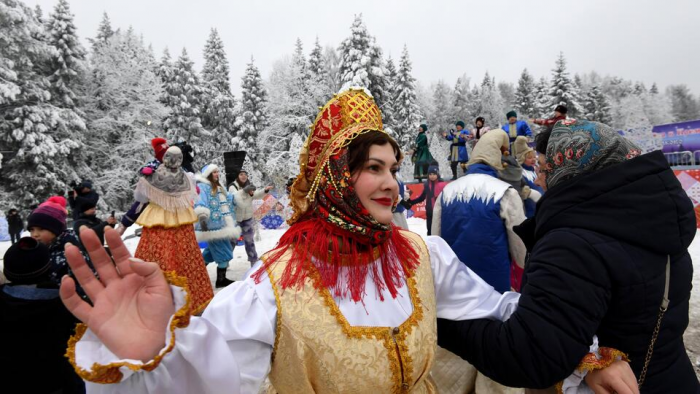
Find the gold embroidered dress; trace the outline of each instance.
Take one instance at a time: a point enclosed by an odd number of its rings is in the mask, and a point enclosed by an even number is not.
[[[505,320],[515,308],[519,295],[515,293],[500,294],[468,269],[441,238],[429,237],[424,240],[415,234],[379,223],[368,215],[352,191],[347,168],[347,147],[351,139],[368,131],[382,132],[381,115],[372,98],[362,90],[351,89],[334,97],[323,109],[300,155],[301,173],[293,185],[291,200],[295,211],[289,231],[280,240],[279,254],[269,253],[252,268],[255,274],[233,284],[218,293],[200,317],[183,318],[189,309],[179,287],[174,286],[176,314],[165,337],[166,345],[155,358],[147,363],[131,360],[118,360],[90,330],[80,329],[68,352],[79,374],[101,393],[257,393],[268,376],[277,393],[436,393],[430,374],[437,346],[436,321],[437,317],[455,320],[486,318]],[[371,247],[353,247],[331,253],[330,243],[347,235],[351,230],[355,246],[366,239]],[[299,249],[297,241],[312,235],[320,248]],[[311,255],[299,251],[312,250]],[[300,238],[285,238],[291,234]]]

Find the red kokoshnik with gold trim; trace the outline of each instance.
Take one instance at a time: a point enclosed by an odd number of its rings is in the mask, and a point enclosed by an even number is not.
[[[414,246],[393,224],[381,224],[374,219],[360,201],[352,184],[348,161],[348,146],[358,136],[371,131],[385,133],[381,118],[381,113],[373,98],[361,89],[351,89],[334,96],[319,112],[300,154],[300,173],[292,186],[290,199],[294,214],[288,222],[291,226],[281,238],[277,246],[263,257],[263,267],[254,274],[256,281],[260,281],[267,269],[279,261],[283,254],[290,249],[292,253],[279,283],[284,288],[302,288],[308,276],[312,256],[324,263],[315,265],[322,279],[315,284],[331,289],[335,296],[343,297],[349,294],[355,302],[362,301],[366,276],[371,273],[379,295],[386,288],[394,298],[406,278],[410,276],[419,263],[419,258]],[[370,264],[379,258],[382,264]],[[346,267],[340,279],[340,267]]]

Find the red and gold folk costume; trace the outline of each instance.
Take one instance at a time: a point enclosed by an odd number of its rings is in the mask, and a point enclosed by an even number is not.
[[[277,247],[263,258],[265,265],[256,274],[258,279],[287,252],[292,251],[280,280],[282,289],[302,287],[309,275],[308,263],[310,255],[327,263],[318,268],[320,279],[315,286],[330,288],[335,296],[349,295],[356,302],[361,301],[364,291],[365,279],[372,267],[371,275],[378,290],[388,289],[392,297],[396,297],[396,290],[418,265],[418,254],[414,246],[400,230],[391,224],[382,224],[376,221],[361,203],[352,185],[348,161],[348,146],[358,136],[371,131],[384,132],[380,111],[373,99],[362,90],[351,89],[332,98],[319,112],[300,154],[300,172],[292,186],[290,197],[294,214],[288,222],[291,227],[281,238]],[[344,278],[338,277],[342,266],[349,267]],[[370,265],[379,258],[382,265]]]

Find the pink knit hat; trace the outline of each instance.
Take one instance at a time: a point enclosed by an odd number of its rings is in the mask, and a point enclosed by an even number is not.
[[[66,230],[66,223],[67,215],[66,208],[60,204],[49,200],[43,203],[30,214],[27,220],[27,228],[38,227],[48,230],[58,236]]]

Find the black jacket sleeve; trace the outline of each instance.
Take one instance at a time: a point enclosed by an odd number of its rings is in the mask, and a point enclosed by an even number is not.
[[[610,298],[610,283],[604,260],[592,245],[578,235],[565,230],[554,230],[541,239],[531,256],[526,273],[528,281],[523,288],[517,309],[507,322],[485,320],[453,321],[438,319],[438,344],[462,357],[475,366],[481,373],[502,384],[513,387],[542,388],[550,387],[570,375],[578,365],[582,357],[587,354],[594,335],[606,311]]]
[[[412,205],[417,204],[424,201],[426,198],[428,191],[428,182],[426,182],[425,181],[423,190],[420,196],[414,199],[409,199],[409,203]]]

